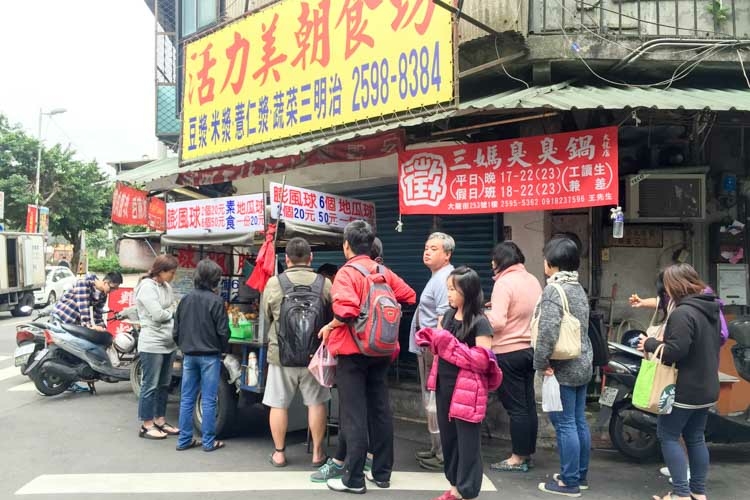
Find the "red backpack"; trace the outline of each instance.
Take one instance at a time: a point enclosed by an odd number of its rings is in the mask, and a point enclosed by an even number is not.
[[[355,342],[363,355],[377,357],[391,356],[398,346],[399,328],[401,316],[401,308],[393,291],[386,281],[383,266],[378,265],[375,272],[371,273],[363,265],[353,263],[347,265],[359,271],[365,278],[359,314],[350,328]]]

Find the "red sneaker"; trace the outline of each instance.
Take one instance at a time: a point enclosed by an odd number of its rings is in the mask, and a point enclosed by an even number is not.
[[[438,497],[436,497],[431,500],[460,500],[454,495],[453,494],[451,490],[449,490],[444,493]]]

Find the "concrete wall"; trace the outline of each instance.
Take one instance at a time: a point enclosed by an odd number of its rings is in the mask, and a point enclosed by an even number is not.
[[[528,271],[537,277],[542,285],[545,281],[542,252],[545,242],[545,233],[544,228],[545,214],[542,210],[532,212],[517,212],[504,214],[504,225],[510,227],[512,232],[512,236],[511,240],[519,246],[524,254],[526,261],[525,265]]]
[[[673,36],[703,38],[718,34],[731,35],[736,28],[735,36],[747,39],[750,35],[750,0],[736,0],[734,16],[731,2],[724,2],[723,6],[729,10],[728,19],[720,24],[716,23],[713,16],[706,10],[710,2],[677,2],[670,0],[604,0],[597,2],[590,0],[585,1],[586,7],[583,12],[578,9],[575,2],[560,0],[531,0],[531,22],[530,31],[536,33],[547,31],[580,31],[585,28],[613,32],[622,30],[622,35],[641,36]],[[639,23],[638,19],[645,21]]]

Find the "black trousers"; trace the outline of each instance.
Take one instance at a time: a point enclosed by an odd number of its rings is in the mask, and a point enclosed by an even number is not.
[[[538,420],[534,387],[533,348],[502,354],[496,354],[497,363],[503,373],[503,382],[498,392],[500,400],[510,417],[510,431],[513,453],[523,457],[528,457],[535,453],[538,430]]]
[[[450,484],[456,487],[462,498],[474,498],[478,496],[481,489],[483,477],[483,465],[481,455],[481,424],[468,422],[456,419],[449,420],[448,415],[451,401],[455,386],[455,380],[441,382],[439,376],[436,394],[437,415],[444,460],[444,473]]]
[[[372,357],[356,354],[339,356],[336,371],[336,383],[338,388],[342,430],[345,436],[346,452],[343,482],[348,487],[358,488],[365,485],[364,468],[368,447],[374,456],[372,471],[373,477],[379,481],[389,481],[393,467],[394,456],[393,439],[393,421],[387,382],[387,372],[390,365],[390,357]],[[372,431],[368,433],[368,422]],[[368,444],[368,434],[372,439]]]

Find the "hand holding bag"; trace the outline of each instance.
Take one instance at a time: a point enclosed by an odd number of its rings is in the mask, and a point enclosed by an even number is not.
[[[675,400],[675,393],[678,371],[675,365],[663,365],[662,360],[664,344],[660,344],[654,353],[654,360],[643,359],[640,368],[633,393],[632,401],[634,406],[647,412],[659,415],[670,414]]]
[[[554,412],[563,411],[560,392],[560,387],[559,383],[554,375],[546,376],[544,378],[542,390],[542,408],[544,412]]]
[[[325,345],[321,343],[312,358],[308,366],[308,369],[312,374],[321,386],[329,388],[335,384],[335,378],[337,359],[329,353]]]

